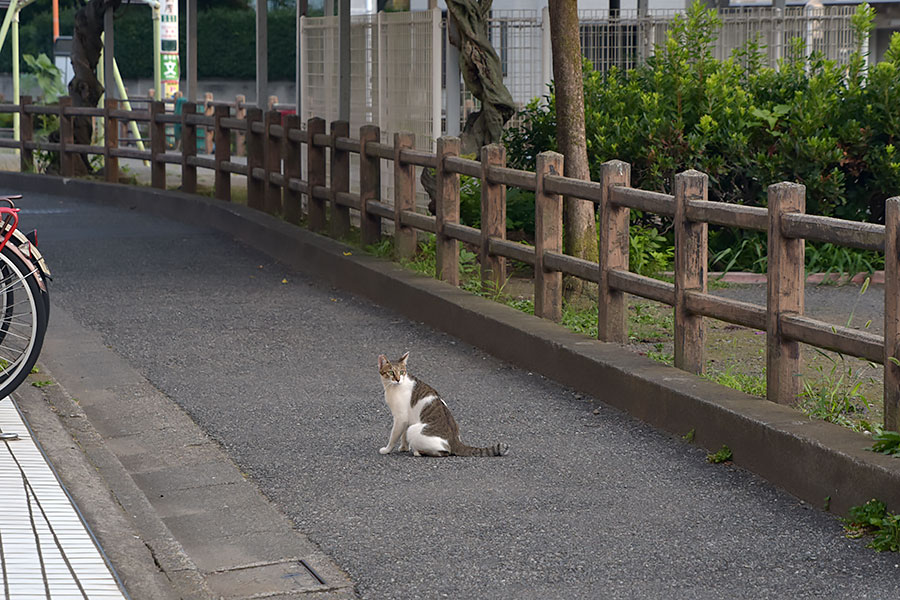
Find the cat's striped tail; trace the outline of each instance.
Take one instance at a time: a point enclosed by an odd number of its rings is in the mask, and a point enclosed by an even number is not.
[[[499,443],[486,447],[475,447],[469,446],[459,441],[451,450],[451,454],[458,456],[471,456],[482,457],[505,456],[509,451],[509,445],[504,443]]]

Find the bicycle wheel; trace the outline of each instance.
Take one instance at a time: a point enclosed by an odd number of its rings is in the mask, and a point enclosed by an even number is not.
[[[46,331],[48,316],[46,300],[37,280],[40,274],[29,269],[21,258],[10,247],[4,247],[0,255],[0,326],[3,335],[0,341],[0,398],[7,396],[27,377],[38,358]]]

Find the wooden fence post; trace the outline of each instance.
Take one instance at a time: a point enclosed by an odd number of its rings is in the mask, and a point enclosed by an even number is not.
[[[360,167],[360,220],[361,236],[363,247],[381,242],[381,217],[368,211],[368,201],[380,201],[381,193],[381,160],[378,156],[374,156],[366,152],[366,144],[370,142],[380,142],[380,127],[373,125],[365,125],[360,128]]]
[[[399,258],[413,258],[417,250],[417,235],[415,229],[402,224],[401,213],[405,210],[415,210],[415,165],[403,163],[400,157],[402,150],[414,148],[415,142],[414,134],[407,132],[394,133],[394,217],[395,231],[394,236],[396,253]]]
[[[205,151],[206,154],[211,154],[213,151],[214,145],[214,130],[204,125],[203,129],[204,133]],[[210,91],[205,93],[204,109],[203,114],[206,116],[214,116],[213,95]]]
[[[768,273],[767,298],[767,398],[771,401],[783,404],[795,404],[801,389],[800,371],[801,367],[800,342],[786,338],[782,333],[781,316],[792,314],[803,315],[804,305],[805,266],[804,262],[805,240],[801,238],[787,238],[782,233],[782,216],[787,213],[801,213],[805,211],[805,185],[784,182],[768,186]]]
[[[562,320],[562,273],[557,271],[547,271],[544,267],[544,251],[562,253],[562,237],[563,203],[560,195],[547,192],[545,188],[544,177],[548,175],[563,175],[564,156],[550,151],[538,154],[536,170],[535,215],[535,262],[534,315],[558,322]]]
[[[215,159],[216,163],[215,178],[215,198],[231,202],[231,173],[223,169],[223,163],[230,162],[231,154],[231,131],[223,126],[222,119],[230,117],[230,110],[228,106],[216,106],[214,114],[215,122]]]
[[[164,114],[165,110],[164,103],[160,101],[155,101],[150,103],[149,110],[150,153],[151,175],[151,186],[158,189],[166,189],[166,165],[161,156],[165,153],[166,137],[165,123],[156,121],[158,116]]]
[[[246,138],[246,132],[238,131],[235,134],[235,156],[245,156],[246,152],[245,144]],[[240,119],[245,119],[247,114],[247,109],[245,105],[246,99],[244,95],[237,95],[235,102],[235,118]]]
[[[105,121],[104,166],[105,180],[109,182],[117,183],[119,175],[119,163],[118,158],[112,154],[113,150],[118,148],[119,144],[119,122],[115,117],[111,116],[110,112],[118,109],[119,104],[117,100],[108,98],[104,101]]]
[[[181,190],[188,193],[196,193],[197,185],[197,169],[196,165],[189,164],[189,158],[197,156],[197,123],[191,122],[190,117],[197,115],[197,105],[193,102],[185,102],[182,106],[181,119],[182,123],[181,148],[181,158],[182,180]]]
[[[703,316],[694,314],[686,310],[685,291],[707,292],[708,242],[708,224],[704,222],[691,222],[686,218],[687,203],[696,200],[706,201],[708,196],[708,175],[695,170],[690,170],[676,175],[674,195],[675,276],[674,339],[674,365],[680,369],[699,374],[703,373],[705,366],[704,355],[705,329]]]
[[[624,293],[611,287],[609,281],[609,270],[627,271],[629,267],[629,227],[630,209],[611,203],[611,187],[619,186],[630,187],[630,164],[616,160],[605,162],[601,167],[601,181],[602,191],[599,206],[599,276],[600,282],[598,288],[598,339],[609,342],[627,343],[627,308]]]
[[[32,100],[31,96],[21,96],[19,108],[20,120],[20,172],[32,172],[34,168],[33,157],[33,151],[26,148],[26,143],[33,142],[33,117],[32,113],[28,112],[27,107],[31,104]]]
[[[261,109],[254,107],[247,110],[246,119],[247,126],[246,130],[247,150],[246,154],[248,171],[247,178],[247,202],[249,207],[259,210],[263,210],[265,199],[265,181],[257,177],[258,171],[264,168],[264,133],[254,131],[254,124],[263,122],[263,114]]]
[[[300,132],[302,128],[302,119],[297,115],[287,115],[284,119],[285,137],[284,170],[283,205],[285,218],[289,223],[300,224],[302,217],[302,194],[290,187],[291,180],[302,180],[302,142],[290,138],[289,131],[295,131]]]
[[[884,318],[885,357],[884,362],[884,430],[900,431],[900,365],[893,361],[900,360],[900,196],[891,198],[886,201],[885,224],[885,282],[884,295],[885,299]]]
[[[435,204],[436,215],[436,254],[435,277],[454,286],[459,286],[459,249],[458,240],[447,236],[444,230],[445,223],[459,223],[460,202],[459,177],[457,173],[448,171],[445,166],[445,158],[458,156],[460,148],[460,139],[456,137],[440,137],[437,142],[436,190],[437,196]]]
[[[332,193],[331,208],[331,235],[336,238],[344,238],[350,231],[350,214],[348,206],[338,204],[336,197],[338,193],[350,191],[350,156],[349,152],[337,148],[337,137],[349,137],[349,121],[333,121],[331,125],[331,189]]]
[[[318,117],[308,119],[307,128],[308,143],[307,150],[307,174],[308,184],[307,207],[309,228],[313,231],[323,231],[326,225],[325,200],[313,197],[314,187],[324,187],[326,183],[326,161],[325,146],[317,145],[314,140],[314,136],[325,133],[325,120]]]
[[[281,174],[283,138],[272,134],[272,127],[281,125],[281,114],[275,111],[269,111],[265,113],[264,154],[264,168],[265,172],[264,187],[265,192],[264,209],[268,214],[277,215],[282,214],[282,190],[280,185],[272,182],[271,174]]]
[[[64,110],[72,105],[72,99],[68,96],[64,96],[59,98],[58,108],[59,112],[60,132],[60,174],[64,177],[72,177],[74,174],[74,163],[75,155],[68,152],[66,147],[74,143],[74,135],[72,117],[64,114]]]
[[[481,247],[480,252],[482,285],[491,286],[494,292],[499,292],[506,283],[505,258],[490,254],[490,238],[506,239],[506,212],[505,185],[492,183],[488,176],[488,171],[491,166],[506,166],[506,154],[505,147],[500,144],[491,144],[481,148]]]

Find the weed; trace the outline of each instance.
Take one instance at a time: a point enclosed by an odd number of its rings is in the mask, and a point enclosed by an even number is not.
[[[651,360],[672,366],[674,363],[674,356],[672,353],[664,352],[664,344],[660,342],[654,343],[654,349],[648,351],[647,355]]]
[[[33,366],[30,372],[32,374],[36,374],[40,372],[40,370],[37,366]]]
[[[872,379],[864,377],[861,371],[854,372],[853,366],[839,353],[836,358],[820,350],[814,350],[832,364],[826,373],[825,367],[819,365],[815,367],[820,376],[814,383],[805,378],[800,396],[799,408],[809,416],[844,426],[856,430],[860,429],[859,416],[867,412],[870,408],[869,402],[861,391],[863,384]],[[869,363],[870,368],[875,368],[874,364]]]
[[[887,512],[885,503],[873,498],[864,505],[854,506],[849,510],[850,518],[844,520],[847,537],[856,539],[870,534],[873,538],[866,546],[879,552],[884,551],[900,552],[900,515],[894,515]]]
[[[689,443],[693,443],[695,438],[695,433],[696,433],[695,429],[692,429],[686,433],[682,438],[685,442]]]
[[[766,380],[765,375],[756,375],[743,373],[734,371],[734,367],[729,365],[724,372],[703,373],[702,377],[708,380],[751,395],[761,397],[766,397]]]
[[[31,383],[32,386],[38,388],[42,388],[47,387],[53,385],[53,381],[47,380],[43,380],[45,381],[35,381]]]
[[[873,444],[872,451],[890,455],[896,455],[900,456],[900,433],[892,431],[884,431],[876,428],[872,436]]]
[[[708,454],[707,457],[707,461],[714,464],[717,464],[733,460],[733,452],[727,445],[723,445],[717,452]]]
[[[674,247],[671,242],[654,227],[650,227],[639,225],[631,225],[629,232],[629,264],[630,270],[638,274],[652,277],[663,271],[669,269],[673,262],[674,256]]]

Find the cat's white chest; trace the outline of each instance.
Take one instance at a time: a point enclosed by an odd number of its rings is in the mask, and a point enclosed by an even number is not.
[[[389,386],[385,388],[385,401],[395,419],[406,420],[411,407],[410,401],[414,384],[412,380],[404,377],[400,382]]]

